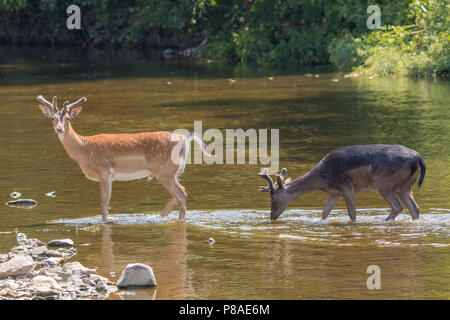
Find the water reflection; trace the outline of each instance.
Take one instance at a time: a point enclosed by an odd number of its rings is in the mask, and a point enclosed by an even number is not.
[[[94,258],[95,262],[102,262],[97,272],[111,279],[111,275],[115,275],[114,280],[118,280],[122,271],[128,263],[144,263],[150,265],[153,269],[156,276],[158,287],[154,289],[125,289],[121,290],[116,294],[112,294],[110,299],[116,299],[118,298],[126,300],[141,299],[183,299],[194,291],[190,283],[191,272],[187,267],[186,260],[188,247],[185,223],[174,222],[164,225],[164,228],[158,228],[158,232],[154,235],[147,238],[141,234],[141,237],[137,238],[132,237],[130,246],[126,243],[114,244],[114,238],[117,237],[123,238],[131,235],[123,235],[123,232],[127,233],[128,231],[117,229],[119,226],[101,225],[101,245],[96,257]],[[129,247],[125,251],[124,247]]]

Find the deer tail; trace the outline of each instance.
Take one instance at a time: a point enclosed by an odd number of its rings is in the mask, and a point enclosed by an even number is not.
[[[426,166],[422,157],[419,157],[419,164],[421,168],[421,174],[419,179],[418,186],[420,188],[423,182],[425,176],[426,170]]]
[[[192,140],[196,142],[201,148],[203,153],[208,156],[210,157],[214,157],[214,156],[208,153],[206,149],[206,145],[199,135],[195,133],[190,133],[192,134],[187,135],[183,141],[182,144],[183,157],[181,160],[179,168],[176,175],[177,177],[183,173],[187,161],[187,157],[189,153],[191,143],[190,143]]]

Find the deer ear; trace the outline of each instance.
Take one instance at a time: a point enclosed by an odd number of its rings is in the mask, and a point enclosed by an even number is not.
[[[82,109],[82,107],[76,107],[78,108],[73,108],[70,112],[70,118],[74,118],[74,117],[78,116]]]
[[[47,107],[42,105],[39,105],[39,107],[44,115],[49,118],[51,118],[52,114],[51,110]]]

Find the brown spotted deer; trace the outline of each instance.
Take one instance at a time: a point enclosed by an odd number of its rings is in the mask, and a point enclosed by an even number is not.
[[[197,141],[206,155],[211,156],[206,151],[206,147],[201,138],[193,134],[187,136],[163,131],[157,132],[149,132],[130,134],[101,134],[90,136],[82,136],[77,134],[70,124],[71,119],[75,118],[83,108],[78,106],[88,101],[84,97],[73,103],[65,102],[60,111],[57,107],[57,100],[54,96],[51,103],[39,95],[36,99],[43,104],[39,106],[44,115],[52,119],[53,126],[68,155],[76,161],[87,178],[100,183],[102,214],[103,222],[113,222],[108,216],[113,181],[125,181],[146,178],[150,180],[154,177],[159,181],[172,196],[161,215],[166,217],[178,202],[179,208],[179,219],[185,219],[187,193],[182,185],[178,182],[177,177],[183,172],[191,140]]]
[[[271,213],[270,217],[273,221],[280,216],[290,202],[304,194],[317,190],[321,190],[329,193],[329,198],[323,210],[322,219],[326,219],[340,197],[344,198],[350,219],[355,222],[356,216],[354,193],[376,189],[390,205],[392,210],[385,221],[393,221],[404,208],[399,198],[408,209],[413,219],[419,219],[419,208],[414,200],[411,189],[420,174],[418,186],[421,186],[425,175],[426,167],[422,157],[418,152],[400,145],[356,145],[335,149],[328,154],[311,170],[303,176],[292,181],[288,177],[285,181],[287,170],[283,169],[274,184],[268,173],[266,168],[258,175],[268,181],[269,186],[259,188],[263,192],[271,192]]]

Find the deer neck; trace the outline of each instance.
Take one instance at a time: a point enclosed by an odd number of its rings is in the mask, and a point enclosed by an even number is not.
[[[66,151],[70,157],[76,161],[78,161],[83,153],[85,145],[85,137],[78,135],[72,127],[70,122],[68,128],[63,134],[57,134],[62,143]]]
[[[316,170],[311,170],[311,171],[300,177],[296,179],[292,182],[286,186],[286,191],[291,195],[293,199],[297,198],[303,194],[304,194],[318,190],[323,187],[324,181]]]

